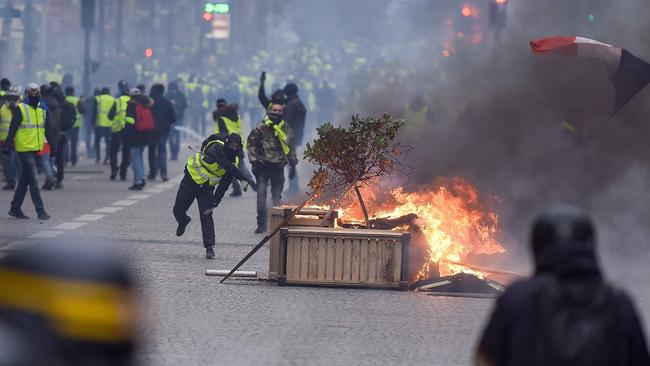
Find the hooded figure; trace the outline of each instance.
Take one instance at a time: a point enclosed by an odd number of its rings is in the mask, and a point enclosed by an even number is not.
[[[645,339],[638,316],[630,299],[627,295],[606,283],[602,276],[596,257],[594,228],[589,218],[579,210],[569,207],[559,207],[550,210],[538,218],[534,226],[532,236],[532,249],[535,260],[535,273],[532,278],[515,283],[499,299],[479,345],[477,360],[477,365],[578,366],[650,365],[650,359]]]

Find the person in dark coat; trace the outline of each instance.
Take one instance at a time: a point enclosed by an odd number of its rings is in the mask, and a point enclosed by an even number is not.
[[[148,180],[154,180],[159,172],[162,180],[168,182],[167,171],[167,159],[166,146],[172,126],[176,122],[176,117],[173,105],[168,99],[164,97],[165,87],[161,84],[155,84],[151,86],[150,96],[154,103],[152,110],[155,126],[151,140],[148,147],[149,173]]]
[[[631,300],[625,293],[606,283],[597,261],[595,247],[595,230],[590,220],[583,212],[571,207],[556,207],[541,215],[533,227],[532,246],[536,266],[534,277],[512,284],[499,299],[489,321],[479,344],[476,361],[476,365],[513,366],[518,365],[535,366],[617,366],[650,365],[650,358],[644,334],[637,313]]]
[[[284,118],[286,122],[291,128],[293,135],[292,139],[290,143],[296,150],[303,144],[304,134],[306,115],[307,111],[305,106],[298,96],[298,86],[294,83],[289,83],[282,89],[287,98],[286,106],[284,112]],[[298,174],[293,174],[293,178],[289,179],[289,194],[297,194],[299,191],[299,180]]]
[[[184,116],[185,111],[188,106],[187,98],[179,88],[178,82],[173,81],[169,83],[169,89],[165,97],[172,103],[174,110],[176,119],[175,126],[183,126]],[[180,145],[181,135],[179,130],[172,129],[169,136],[169,142],[172,161],[178,160],[178,156],[180,151]]]
[[[150,142],[152,131],[141,131],[137,129],[135,125],[136,119],[136,107],[138,104],[150,108],[153,106],[153,101],[148,97],[142,94],[141,88],[133,88],[130,92],[131,99],[127,106],[125,126],[123,135],[126,145],[129,146],[131,157],[131,162],[134,175],[134,180],[133,185],[128,189],[135,190],[142,190],[146,183],[145,179],[143,155],[144,149]]]

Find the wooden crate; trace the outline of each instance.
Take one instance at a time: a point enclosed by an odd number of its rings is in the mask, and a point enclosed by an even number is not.
[[[381,230],[323,228],[304,228],[287,228],[281,230],[281,264],[277,282],[281,285],[321,285],[339,287],[364,287],[405,289],[408,285],[408,250],[410,234]]]
[[[323,209],[310,207],[306,207],[301,210],[299,214],[290,220],[287,227],[328,227],[333,228],[338,216],[338,211],[332,212],[329,218],[324,221],[325,217],[329,211]],[[280,263],[280,234],[279,232],[270,239],[269,271],[268,280],[277,280],[278,270]],[[295,206],[272,207],[271,213],[270,228],[276,228],[295,208]]]

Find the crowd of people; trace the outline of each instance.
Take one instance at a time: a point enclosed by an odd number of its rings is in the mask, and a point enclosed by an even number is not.
[[[117,93],[113,95],[109,87],[96,88],[92,97],[77,97],[73,86],[61,86],[56,80],[42,85],[30,82],[24,93],[7,79],[2,79],[1,114],[0,124],[5,190],[16,190],[8,215],[21,219],[29,218],[21,209],[28,188],[39,219],[49,219],[41,196],[37,176],[41,173],[45,175],[45,182],[41,188],[47,190],[64,188],[64,173],[67,165],[76,165],[80,158],[79,137],[84,135],[87,158],[111,167],[108,179],[126,181],[130,166],[133,176],[130,190],[143,190],[147,182],[159,178],[168,182],[168,147],[171,161],[179,159],[183,121],[191,102],[186,94],[190,87],[180,81],[171,81],[167,86],[154,82],[147,93],[144,83],[130,89],[128,82],[120,80],[117,84]],[[267,191],[270,187],[273,205],[279,205],[285,182],[285,166],[288,166],[289,194],[298,193],[297,149],[303,142],[307,108],[300,99],[298,86],[291,81],[268,96],[265,87],[266,73],[262,72],[258,89],[258,109],[264,112],[248,136],[244,135],[243,120],[237,103],[229,103],[225,97],[216,98],[211,116],[200,116],[210,121],[212,128],[204,132],[198,130],[193,133],[204,139],[201,149],[188,159],[173,211],[179,225],[177,235],[182,235],[190,219],[186,212],[195,199],[198,203],[207,258],[214,257],[213,247],[215,242],[212,212],[232,184],[232,197],[242,196],[242,190],[251,185],[257,192],[257,233],[267,232]],[[148,174],[145,175],[144,149],[148,154]]]

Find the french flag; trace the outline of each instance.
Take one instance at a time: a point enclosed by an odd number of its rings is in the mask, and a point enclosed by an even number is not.
[[[614,83],[615,91],[615,106],[613,115],[619,111],[650,82],[650,64],[625,50],[596,40],[573,36],[554,36],[530,41],[530,45],[534,54],[546,54],[551,53],[567,55],[582,58],[588,58],[600,60],[606,65]]]

